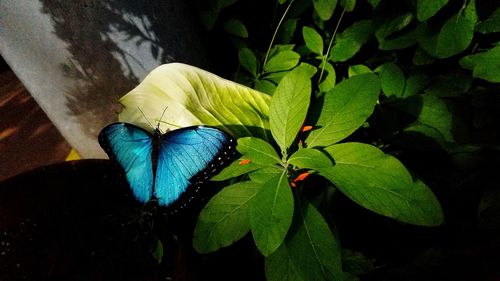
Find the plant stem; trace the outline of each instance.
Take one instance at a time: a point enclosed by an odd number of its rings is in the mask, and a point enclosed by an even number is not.
[[[324,72],[325,66],[329,56],[331,49],[332,46],[340,24],[346,11],[346,9],[344,8],[341,14],[336,26],[334,30],[334,32],[330,40],[328,48],[326,54],[323,56],[321,70],[320,75],[318,81],[318,86],[321,82],[322,78]]]
[[[264,72],[264,68],[267,62],[270,51],[272,47],[278,31],[283,21],[291,6],[294,1],[295,0],[291,0],[288,5],[279,22],[275,30],[269,45],[264,61],[262,68],[262,73]]]

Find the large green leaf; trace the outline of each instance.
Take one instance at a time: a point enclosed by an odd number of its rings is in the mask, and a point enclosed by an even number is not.
[[[496,46],[488,51],[476,54],[463,57],[459,62],[462,67],[473,71],[472,75],[476,78],[480,78],[494,83],[500,83],[500,46]]]
[[[288,160],[288,164],[289,163],[300,168],[304,168],[315,169],[328,167],[333,165],[332,161],[322,152],[318,150],[309,148],[303,148],[298,150],[293,154],[292,154]]]
[[[211,199],[200,213],[194,232],[193,239],[193,245],[196,251],[200,253],[206,253],[215,251],[222,247],[230,245],[241,238],[250,231],[250,224],[248,214],[252,202],[261,186],[251,181],[241,182],[224,188]]]
[[[312,3],[313,1],[314,8],[316,12],[322,20],[329,20],[333,14],[337,4],[337,0],[313,0]]]
[[[325,280],[343,280],[340,246],[322,215],[318,212],[314,206],[306,201],[299,201],[296,208],[296,215],[289,234],[286,239],[285,244],[289,253],[294,266],[304,280],[318,281]]]
[[[417,0],[417,17],[419,21],[424,21],[428,19],[434,15],[450,1],[448,0]]]
[[[272,254],[283,242],[292,222],[294,207],[293,197],[286,174],[287,173],[283,172],[274,176],[264,184],[257,194],[250,210],[250,222],[252,234],[257,247],[264,256]]]
[[[245,160],[249,160],[244,157],[241,157],[241,158],[237,160],[232,162],[229,166],[225,167],[220,173],[215,176],[211,178],[211,180],[216,181],[221,181],[225,180],[251,172],[257,170],[261,169],[264,167],[261,165],[259,165],[252,162],[244,164],[241,164],[241,161]]]
[[[461,10],[445,22],[438,34],[434,34],[426,23],[422,23],[419,28],[419,34],[417,37],[421,47],[429,54],[437,58],[447,58],[457,54],[465,50],[470,44],[472,40],[477,17],[475,5],[475,0],[471,0],[465,9]]]
[[[335,165],[329,168],[321,169],[320,173],[334,184],[345,194],[354,201],[364,207],[377,213],[408,223],[426,226],[433,226],[441,224],[443,220],[443,215],[439,203],[432,192],[423,182],[415,181],[405,167],[395,158],[368,144],[356,143],[344,143],[331,146],[324,149],[335,159]]]
[[[322,110],[316,126],[319,128],[312,131],[306,140],[308,147],[325,146],[333,144],[343,139],[348,136],[361,126],[372,113],[376,104],[380,90],[380,82],[377,76],[371,73],[357,75],[343,81],[333,88],[333,90],[326,94]]]
[[[368,40],[374,31],[373,24],[371,20],[363,20],[355,23],[350,26],[337,36],[335,44],[331,50],[330,59],[335,62],[340,62],[345,61],[349,59],[355,55]]]
[[[275,166],[268,166],[261,169],[256,170],[249,173],[249,178],[253,181],[257,183],[264,183],[268,181],[273,177],[283,173],[283,167],[274,165]]]
[[[261,165],[268,165],[277,164],[281,162],[279,157],[273,147],[268,143],[260,139],[252,137],[246,137],[238,139],[237,150],[253,163]]]
[[[299,274],[292,261],[285,244],[282,244],[276,251],[265,259],[265,265],[266,281],[303,281],[308,280],[302,278]]]
[[[225,79],[208,72],[192,66],[178,63],[173,63],[160,66],[151,72],[137,87],[121,98],[120,102],[124,108],[119,117],[120,121],[131,123],[152,131],[158,122],[162,131],[166,131],[183,127],[202,124],[219,127],[236,137],[255,136],[266,139],[268,138],[266,129],[269,129],[269,112],[270,96]]]
[[[288,74],[281,80],[273,96],[270,107],[270,126],[272,135],[282,150],[283,155],[287,155],[287,150],[291,145],[300,129],[306,116],[309,105],[311,92],[311,81],[309,77],[309,73],[307,69],[298,67]]]

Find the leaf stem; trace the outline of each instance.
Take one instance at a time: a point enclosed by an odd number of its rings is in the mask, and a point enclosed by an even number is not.
[[[288,5],[281,18],[275,30],[269,45],[266,54],[262,67],[261,74],[264,72],[264,68],[266,64],[272,47],[278,31],[281,25],[291,6],[294,1],[295,0],[291,0]]]
[[[344,8],[341,14],[336,26],[334,30],[334,32],[330,40],[328,48],[326,54],[323,56],[321,70],[320,75],[318,81],[318,86],[321,82],[325,67],[327,61],[335,38],[340,24],[346,11],[346,9]]]

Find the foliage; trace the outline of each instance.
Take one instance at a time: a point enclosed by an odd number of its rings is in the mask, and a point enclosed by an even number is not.
[[[375,213],[404,223],[422,226],[436,226],[443,223],[444,217],[440,204],[431,189],[440,194],[446,194],[441,185],[454,186],[455,182],[443,173],[447,169],[437,166],[445,162],[458,178],[466,177],[471,168],[488,164],[483,151],[498,153],[498,134],[487,120],[498,118],[499,47],[490,34],[498,32],[499,9],[492,4],[469,1],[405,1],[371,0],[367,1],[297,0],[280,0],[273,6],[258,6],[262,11],[266,7],[274,11],[274,33],[263,31],[240,12],[250,5],[247,1],[218,1],[201,11],[206,28],[215,32],[218,28],[225,31],[233,46],[235,65],[225,65],[221,73],[232,67],[236,81],[268,95],[268,99],[255,95],[267,105],[255,110],[251,124],[269,130],[271,134],[239,134],[237,149],[242,156],[212,179],[233,182],[212,198],[200,214],[193,238],[194,248],[201,253],[215,252],[250,234],[264,259],[267,280],[356,280],[355,274],[363,274],[375,268],[364,256],[342,248],[338,238],[344,230],[336,226],[332,212],[340,192],[357,204]],[[219,119],[221,125],[245,124],[237,120],[245,116],[238,114],[227,120]],[[231,96],[233,87],[226,84],[222,96]],[[408,171],[403,163],[413,166],[422,178]],[[235,107],[225,105],[229,113],[237,112]],[[426,168],[427,163],[437,169]]]

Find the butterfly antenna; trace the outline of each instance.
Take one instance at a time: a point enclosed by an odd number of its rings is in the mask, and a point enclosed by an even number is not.
[[[154,127],[145,114],[140,108],[139,106],[138,109],[142,114],[145,120],[146,120],[150,127],[154,129]]]
[[[163,111],[159,120],[158,119],[157,128],[159,130],[160,123],[162,122],[163,117],[165,113],[168,108],[168,105]]]
[[[162,120],[164,115],[164,114],[168,108],[168,105],[164,110],[162,114],[158,123],[158,128],[160,124],[160,123],[164,123],[170,126],[177,127],[177,128],[181,128],[183,126],[177,125],[177,124],[165,121]]]

